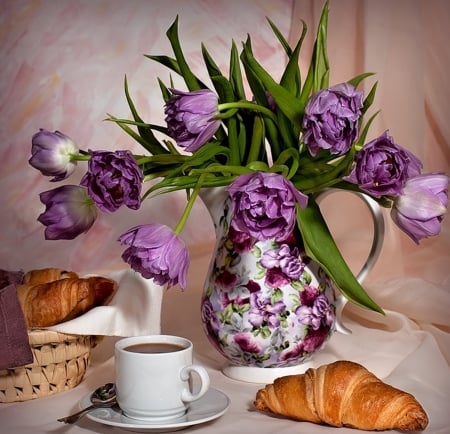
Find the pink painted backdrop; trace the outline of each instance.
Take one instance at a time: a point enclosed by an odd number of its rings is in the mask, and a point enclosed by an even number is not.
[[[183,194],[176,194],[148,201],[138,213],[123,208],[113,215],[101,215],[90,232],[74,241],[44,241],[42,225],[35,220],[44,209],[38,198],[39,192],[57,187],[28,165],[32,134],[40,128],[63,131],[84,148],[142,150],[120,128],[103,120],[108,113],[121,117],[130,117],[123,90],[124,76],[128,78],[131,93],[143,118],[152,123],[163,123],[163,112],[157,76],[169,83],[169,71],[146,58],[143,54],[172,54],[165,33],[178,14],[179,30],[185,52],[193,70],[205,80],[207,75],[202,63],[200,45],[203,41],[219,66],[226,70],[232,38],[239,44],[251,33],[255,52],[264,64],[276,75],[285,60],[265,19],[269,15],[284,34],[288,35],[292,8],[292,0],[271,1],[145,0],[120,1],[116,0],[10,0],[2,2],[0,40],[2,67],[0,71],[0,136],[1,184],[3,203],[0,249],[0,268],[26,268],[53,265],[86,271],[121,265],[120,253],[124,250],[116,241],[117,237],[132,225],[155,221],[176,224],[184,206]],[[213,229],[203,205],[198,202],[183,237],[189,245],[213,239]],[[66,183],[77,183],[85,170],[85,164],[80,164],[76,173]]]

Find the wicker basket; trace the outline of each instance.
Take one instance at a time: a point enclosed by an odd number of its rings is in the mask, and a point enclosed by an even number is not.
[[[80,383],[89,364],[91,348],[95,346],[97,341],[95,336],[71,335],[45,330],[34,330],[29,332],[29,339],[34,359],[33,363],[21,367],[4,370],[0,370],[0,402],[7,402],[24,401],[51,395],[74,387]]]

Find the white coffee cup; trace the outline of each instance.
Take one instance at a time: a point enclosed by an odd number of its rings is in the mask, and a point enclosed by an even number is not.
[[[115,343],[115,368],[117,396],[117,402],[126,417],[135,419],[144,420],[150,423],[157,423],[179,418],[186,414],[190,402],[197,400],[207,392],[210,382],[208,374],[205,368],[193,364],[193,346],[191,341],[182,337],[165,335],[154,335],[124,338]],[[198,391],[193,392],[191,386],[197,376],[195,383],[199,382]]]

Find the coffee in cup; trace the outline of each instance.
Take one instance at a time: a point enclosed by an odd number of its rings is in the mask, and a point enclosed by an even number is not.
[[[146,421],[150,423],[160,423],[181,417],[185,415],[190,403],[202,397],[208,391],[210,380],[205,368],[193,364],[193,343],[183,337],[164,335],[153,335],[124,338],[115,343],[115,367],[117,398],[118,404],[126,417]],[[199,383],[197,391],[193,391],[192,383]]]

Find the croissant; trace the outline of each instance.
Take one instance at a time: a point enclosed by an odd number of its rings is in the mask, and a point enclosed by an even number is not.
[[[415,431],[424,430],[428,423],[428,418],[423,408],[412,395],[395,388],[383,382],[364,367],[356,363],[348,361],[338,361],[328,365],[324,365],[316,369],[310,368],[304,374],[281,377],[257,392],[254,404],[258,410],[288,417],[297,420],[329,425],[337,427],[344,426],[366,430],[392,430]]]
[[[76,278],[80,277],[74,272],[65,270],[58,268],[43,268],[27,271],[23,277],[23,284],[30,284],[47,283],[66,278]]]
[[[110,301],[116,292],[117,286],[116,281],[102,277],[91,277],[87,278],[69,277],[65,277],[58,280],[42,283],[25,283],[17,287],[17,292],[20,304],[28,327],[48,327],[74,318],[84,313],[93,307],[106,304]]]

